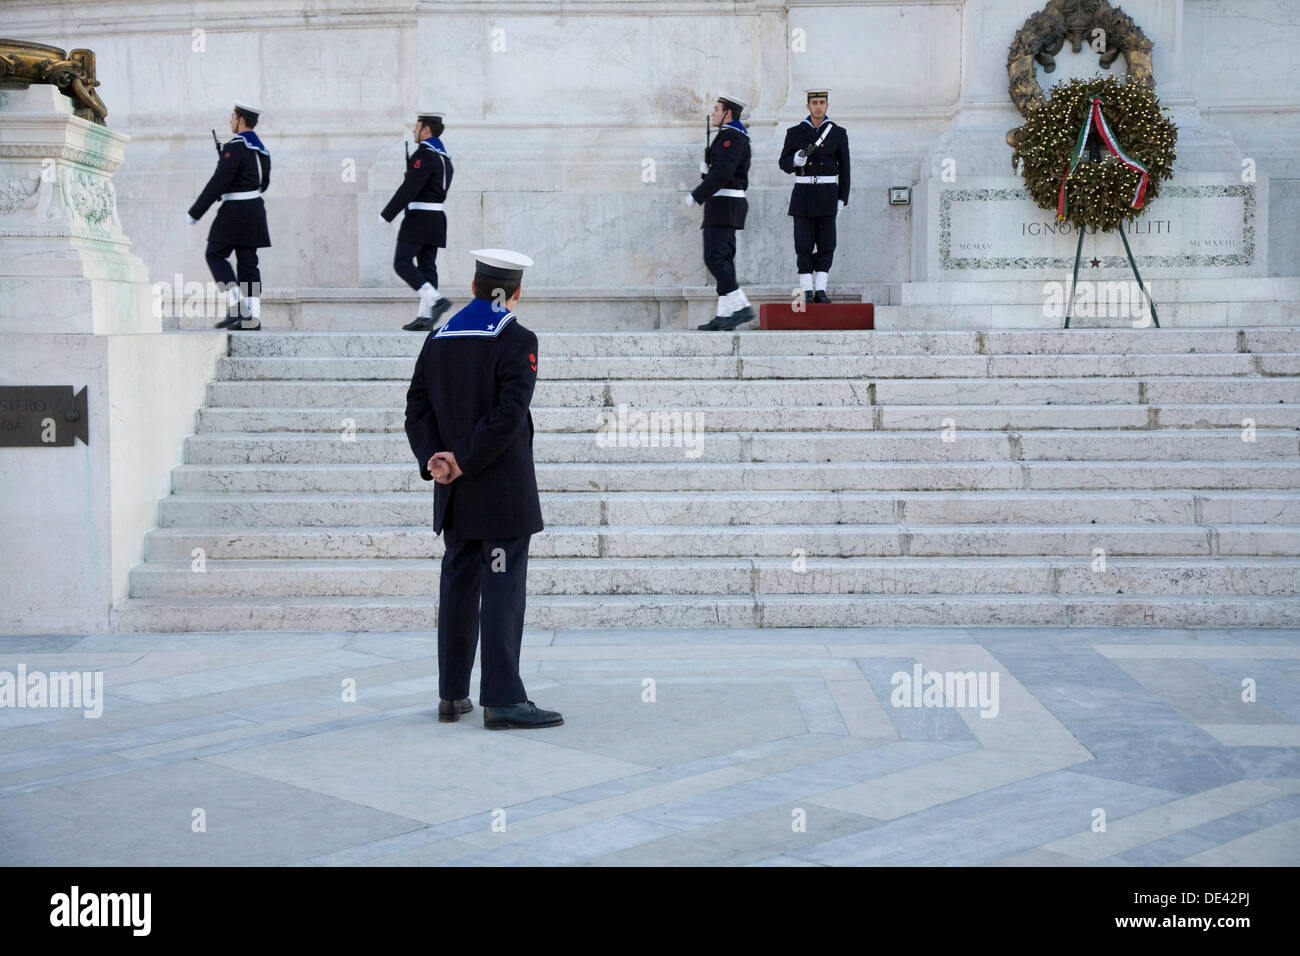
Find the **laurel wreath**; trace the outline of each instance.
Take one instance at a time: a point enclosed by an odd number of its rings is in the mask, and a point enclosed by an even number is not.
[[[1177,128],[1165,115],[1151,86],[1120,82],[1116,77],[1099,75],[1093,78],[1064,80],[1053,86],[1048,100],[1032,112],[1021,129],[1011,162],[1020,170],[1031,198],[1041,207],[1057,212],[1064,177],[1064,216],[1057,215],[1078,227],[1088,226],[1106,233],[1117,229],[1123,221],[1137,219],[1158,194],[1160,183],[1173,177]],[[1087,145],[1100,146],[1101,161],[1092,161],[1086,148],[1068,176],[1081,128],[1088,122],[1093,97],[1100,97],[1105,123],[1122,153],[1148,170],[1144,198],[1135,200],[1142,174],[1109,153],[1097,129],[1090,132]]]

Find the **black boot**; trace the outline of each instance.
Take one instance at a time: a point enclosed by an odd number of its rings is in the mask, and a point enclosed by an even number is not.
[[[439,722],[454,722],[458,720],[460,715],[472,711],[473,707],[470,698],[465,698],[453,701],[441,699],[439,703]]]
[[[563,724],[563,718],[559,712],[541,710],[531,701],[525,701],[519,704],[507,707],[484,707],[484,726],[488,729],[499,729],[520,728],[524,729],[557,726]]]
[[[814,299],[814,294],[812,290],[807,290],[803,292],[804,300],[805,304],[813,303]]]
[[[237,304],[227,306],[227,313],[226,317],[215,325],[215,328],[222,329],[235,328],[244,320],[240,313],[240,306]]]
[[[431,331],[441,324],[439,320],[451,307],[451,302],[445,298],[440,298],[433,307],[429,317],[419,317],[403,326],[403,330],[412,331]]]
[[[830,304],[832,300],[830,300],[825,290],[817,290],[814,295],[812,301],[818,303]]]
[[[757,319],[757,315],[753,307],[748,305],[735,312],[730,316],[721,320],[719,326],[719,330],[730,331],[742,326],[749,324]]]

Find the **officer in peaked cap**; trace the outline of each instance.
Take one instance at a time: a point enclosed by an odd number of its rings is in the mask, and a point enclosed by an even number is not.
[[[443,535],[445,550],[441,566],[438,629],[440,720],[453,721],[472,709],[468,692],[477,643],[482,643],[480,697],[485,726],[491,729],[548,727],[564,723],[560,713],[538,709],[528,698],[518,670],[525,610],[527,565],[530,536],[544,529],[532,454],[533,425],[529,407],[538,375],[537,335],[520,324],[513,309],[519,300],[523,271],[533,260],[505,249],[475,250],[476,268],[472,288],[474,298],[424,341],[407,395],[405,429],[423,479],[435,481],[434,531]]]
[[[817,87],[805,91],[809,114],[802,122],[787,129],[779,165],[784,172],[796,175],[788,211],[793,220],[798,277],[806,302],[829,303],[827,283],[836,244],[836,215],[848,202],[850,183],[850,166],[848,138],[844,128],[826,118],[829,88]]]
[[[187,214],[188,224],[195,225],[214,202],[221,203],[209,232],[205,256],[214,279],[226,292],[227,317],[215,327],[250,330],[260,329],[260,301],[261,281],[257,249],[271,246],[262,194],[269,185],[271,166],[270,153],[254,131],[263,110],[236,99],[230,118],[230,130],[236,136],[220,146],[217,169]],[[227,260],[233,250],[236,258],[237,272]]]
[[[417,318],[402,328],[412,331],[430,331],[437,325],[439,318],[451,308],[452,303],[439,293],[436,260],[438,249],[446,246],[447,222],[443,207],[453,175],[452,161],[440,138],[445,129],[442,111],[431,110],[418,112],[413,132],[418,147],[408,156],[405,178],[380,215],[381,221],[390,223],[399,211],[403,212],[403,220],[398,235],[394,258],[394,270],[419,296]]]
[[[701,165],[702,181],[684,200],[687,205],[704,205],[702,226],[704,261],[717,283],[718,300],[717,313],[710,322],[697,327],[704,330],[731,330],[756,320],[755,311],[737,281],[734,261],[736,249],[735,232],[744,228],[748,205],[745,196],[751,157],[749,134],[739,120],[747,104],[727,94],[716,101],[711,119],[719,131],[706,150],[705,160]]]

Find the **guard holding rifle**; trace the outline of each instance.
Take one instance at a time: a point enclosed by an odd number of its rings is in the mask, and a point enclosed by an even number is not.
[[[718,133],[706,149],[705,161],[701,164],[702,182],[683,201],[688,205],[704,205],[702,226],[704,261],[717,282],[718,305],[715,317],[698,329],[730,331],[757,319],[755,311],[737,281],[734,261],[736,249],[735,232],[744,228],[748,208],[745,196],[751,157],[749,134],[739,120],[746,105],[733,97],[724,96],[717,99],[710,120],[718,129]]]
[[[253,129],[257,124],[262,109],[236,100],[230,118],[230,130],[236,136],[223,145],[213,135],[218,154],[217,169],[187,214],[187,222],[194,226],[214,202],[220,201],[221,205],[210,228],[205,256],[214,279],[225,290],[227,314],[215,327],[248,330],[260,329],[260,300],[261,282],[257,249],[271,246],[262,194],[269,185],[271,164],[269,152]],[[227,260],[233,250],[236,258],[237,272]]]
[[[809,114],[801,123],[787,129],[779,164],[783,172],[796,174],[788,211],[794,222],[794,237],[799,281],[806,302],[829,303],[827,283],[836,243],[836,215],[847,204],[850,185],[850,165],[848,139],[844,128],[826,118],[829,90],[822,87],[805,90]]]
[[[453,175],[452,161],[439,138],[445,130],[441,111],[422,111],[417,116],[413,133],[417,146],[413,154],[408,154],[405,178],[379,216],[382,222],[391,222],[400,210],[403,214],[394,256],[394,270],[419,296],[417,318],[402,327],[409,331],[431,331],[452,305],[439,291],[436,261],[438,249],[446,247],[447,221],[443,207]]]

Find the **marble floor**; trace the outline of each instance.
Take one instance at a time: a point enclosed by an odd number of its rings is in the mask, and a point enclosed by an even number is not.
[[[778,629],[537,631],[526,633],[522,672],[531,699],[566,716],[562,728],[486,732],[479,707],[453,725],[437,722],[436,638],[410,633],[294,633],[148,634],[0,638],[0,698],[11,692],[0,708],[0,863],[11,865],[957,865],[1300,865],[1300,631],[1079,628]],[[102,674],[102,698],[72,706],[15,706],[55,671]]]

